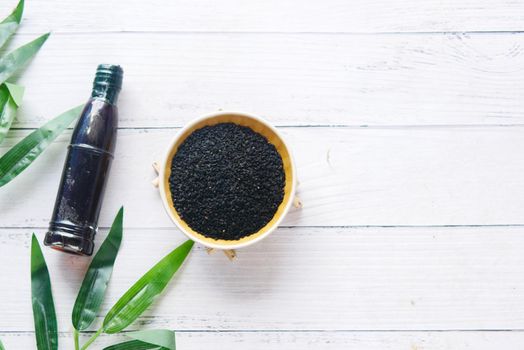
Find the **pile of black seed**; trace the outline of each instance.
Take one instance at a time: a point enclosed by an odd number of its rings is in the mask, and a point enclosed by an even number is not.
[[[254,233],[266,225],[273,217],[283,199],[284,194],[285,176],[281,157],[273,145],[263,136],[249,128],[231,123],[221,123],[211,126],[207,126],[192,132],[180,146],[172,160],[169,183],[174,206],[181,218],[194,230],[209,238],[229,240],[236,240]]]

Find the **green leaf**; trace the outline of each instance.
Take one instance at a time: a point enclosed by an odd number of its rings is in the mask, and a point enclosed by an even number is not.
[[[0,85],[0,143],[2,143],[6,136],[16,115],[19,105],[16,100],[21,101],[24,89],[20,86],[8,83]]]
[[[123,295],[111,309],[105,317],[102,328],[104,332],[110,334],[118,332],[124,329],[133,322],[153,303],[155,299],[165,288],[175,273],[180,267],[190,251],[195,242],[188,240],[170,253],[159,262],[144,275]]]
[[[139,331],[127,333],[126,335],[134,340],[114,345],[104,348],[104,350],[145,350],[149,349],[168,350],[176,350],[175,332],[170,330],[147,330],[143,331]]]
[[[18,28],[22,17],[24,6],[24,0],[20,0],[17,6],[10,15],[0,22],[0,47],[4,46],[11,36],[15,33]]]
[[[21,105],[25,89],[23,86],[7,82],[6,81],[5,85],[9,91],[13,100],[19,108]]]
[[[156,345],[166,349],[175,350],[176,348],[175,332],[170,330],[165,330],[161,329],[159,330],[150,330],[130,332],[126,334],[128,337],[147,343]]]
[[[71,124],[71,122],[77,118],[81,112],[83,106],[79,106],[67,111],[48,122],[40,128],[34,131],[14,146],[5,154],[0,159],[0,187],[9,182],[24,170],[40,155],[51,142]]]
[[[0,350],[5,350],[5,348],[1,340],[0,341]]]
[[[27,64],[39,50],[51,33],[47,33],[39,37],[31,42],[20,47],[6,55],[0,59],[0,83],[3,83],[16,72]]]
[[[10,15],[0,22],[0,24],[12,22],[19,24],[21,21],[24,8],[24,0],[20,0],[16,8],[12,11]]]
[[[104,348],[103,350],[165,350],[165,348],[160,347],[156,345],[143,342],[135,340],[131,340],[133,341],[129,341],[109,346]]]
[[[58,342],[57,323],[53,299],[49,274],[46,263],[38,242],[36,237],[33,233],[31,248],[31,278],[32,304],[35,328],[35,333],[38,350],[58,350]]]
[[[113,270],[113,266],[118,253],[122,238],[123,224],[123,206],[116,216],[112,225],[109,233],[92,261],[84,278],[73,309],[72,318],[72,322],[75,329],[80,331],[88,328],[94,320],[99,310],[105,295],[107,287],[109,281]]]

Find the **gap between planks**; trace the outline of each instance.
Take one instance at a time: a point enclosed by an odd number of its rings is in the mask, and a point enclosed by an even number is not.
[[[164,31],[160,30],[156,31],[136,30],[108,30],[106,31],[86,31],[80,32],[52,31],[53,35],[81,36],[86,35],[96,35],[119,34],[125,35],[142,34],[169,35],[291,35],[336,35],[359,36],[400,36],[404,35],[408,36],[417,35],[504,35],[523,34],[524,30],[465,30],[433,31],[379,32],[368,32],[334,31],[330,32],[312,31],[245,31],[238,32],[234,31],[185,31],[181,30],[169,31]],[[41,32],[26,32],[17,33],[18,36],[28,36],[41,35]]]
[[[287,125],[275,123],[274,126],[278,128],[286,129],[293,128],[320,128],[365,129],[380,129],[387,130],[410,129],[451,129],[474,128],[515,128],[524,127],[524,123],[506,124],[439,124],[419,125],[415,124],[397,125],[376,125],[372,124],[368,125],[338,124],[315,124],[293,125],[291,124]],[[132,126],[127,127],[118,127],[118,130],[176,130],[180,130],[182,126]],[[10,128],[10,131],[33,131],[37,129],[37,127],[15,127]],[[74,130],[70,127],[65,130]]]

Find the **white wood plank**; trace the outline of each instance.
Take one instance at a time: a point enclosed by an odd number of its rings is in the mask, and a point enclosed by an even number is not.
[[[181,126],[193,118],[223,108],[249,111],[264,116],[276,125],[397,125],[524,124],[524,61],[523,57],[524,33],[512,35],[491,34],[471,35],[438,34],[434,35],[333,35],[191,34],[134,34],[79,35],[53,35],[20,80],[27,88],[24,104],[15,127],[37,127],[48,116],[85,101],[89,95],[95,68],[101,62],[120,63],[125,69],[124,89],[120,103],[122,127],[152,127]],[[24,35],[16,37],[15,44],[30,40],[33,36]]]
[[[524,172],[524,159],[518,150],[524,149],[523,127],[393,128],[316,128],[281,128],[290,143],[296,159],[300,183],[299,192],[304,204],[303,210],[293,210],[282,224],[304,226],[389,225],[467,225],[524,224],[524,187],[520,177]],[[124,204],[131,214],[125,223],[130,227],[174,227],[164,211],[156,188],[150,184],[155,175],[150,164],[162,156],[165,148],[178,130],[154,130],[120,130],[116,156],[110,176],[104,209],[100,221],[100,226],[109,226],[118,208]],[[69,138],[69,134],[63,136],[25,172],[3,188],[0,198],[1,226],[12,227],[46,227],[51,214]],[[4,152],[28,132],[16,131],[0,148],[0,152]]]
[[[177,337],[177,346],[181,350],[220,349],[265,350],[269,349],[296,350],[342,350],[441,350],[445,349],[454,350],[491,350],[503,348],[507,350],[521,350],[524,343],[524,334],[520,332],[388,332],[226,332],[178,332]],[[33,334],[23,333],[0,334],[0,338],[4,341],[7,350],[16,349],[30,349],[35,347]],[[93,346],[97,349],[127,339],[121,335],[101,336]],[[66,333],[60,333],[59,343],[62,349],[72,349],[72,337]]]
[[[255,1],[229,0],[218,1],[208,0],[175,0],[171,1],[153,0],[146,1],[112,0],[110,7],[105,0],[79,1],[73,2],[65,0],[34,0],[27,2],[26,19],[23,30],[33,32],[51,30],[61,32],[126,31],[219,31],[238,32],[246,31],[269,32],[384,32],[453,31],[494,31],[523,30],[524,3],[520,1],[502,0],[493,1],[487,0],[434,0],[430,1],[402,0],[396,1],[380,0],[376,1],[312,0],[305,2],[298,0],[259,0]],[[15,5],[16,0],[2,1],[0,9],[3,14]]]
[[[523,2],[507,0],[359,1],[297,1],[182,0],[141,2],[124,0],[105,1],[27,1],[25,21],[11,48],[49,29],[55,33],[19,82],[27,86],[25,101],[15,128],[35,128],[45,119],[87,98],[95,66],[103,61],[121,63],[127,72],[121,102],[122,131],[100,225],[108,226],[120,204],[126,205],[126,236],[101,317],[111,305],[141,274],[184,239],[168,220],[150,180],[154,177],[149,163],[158,158],[178,127],[197,116],[220,108],[254,111],[280,126],[337,125],[349,128],[281,128],[293,146],[299,170],[304,210],[291,212],[281,229],[266,241],[239,252],[239,260],[232,264],[220,254],[209,256],[198,246],[164,298],[131,328],[177,328],[180,349],[225,348],[260,349],[522,349],[524,345],[524,257],[520,249],[524,242],[524,201],[522,145],[524,118]],[[29,232],[36,231],[41,241],[52,207],[69,133],[61,138],[31,169],[1,190],[0,201],[0,301],[0,337],[9,349],[34,349],[29,282]],[[69,317],[75,295],[89,259],[69,256],[45,249],[53,280],[63,349],[71,348]],[[15,131],[0,149],[0,155],[27,131]],[[0,13],[7,13],[17,0],[1,2]],[[436,227],[351,227],[364,225],[440,226]],[[493,227],[441,227],[448,225],[498,225]],[[103,337],[100,344],[108,345],[112,338]],[[444,34],[449,31],[472,32],[467,34]],[[97,245],[107,232],[103,228]]]
[[[524,329],[524,256],[521,251],[524,240],[524,227],[480,228],[291,228],[278,230],[273,236],[254,246],[240,251],[238,260],[232,263],[221,254],[208,255],[202,247],[197,247],[162,298],[132,329],[143,327],[214,331],[231,330],[489,330]],[[30,229],[1,229],[0,234],[0,266],[7,267],[0,276],[0,285],[9,287],[0,289],[0,297],[9,307],[1,309],[0,331],[32,331],[29,279],[29,255]],[[118,297],[152,265],[185,239],[175,230],[145,229],[127,229],[101,316],[105,314]],[[80,281],[90,259],[68,255],[45,248],[45,254],[52,278],[60,330],[70,331],[70,313]],[[125,222],[136,213],[127,211]],[[40,230],[38,236],[41,241],[43,235]]]

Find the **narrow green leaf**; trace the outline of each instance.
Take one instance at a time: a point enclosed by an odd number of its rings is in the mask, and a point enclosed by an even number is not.
[[[4,46],[9,39],[16,31],[21,21],[22,16],[24,7],[24,0],[20,0],[17,6],[10,15],[0,22],[0,47]]]
[[[103,350],[166,350],[166,349],[153,344],[151,344],[135,340],[131,340],[133,341],[129,341],[109,346],[104,348]]]
[[[9,94],[10,92],[12,98],[18,107],[22,106],[21,105],[25,89],[23,86],[7,82],[6,81],[5,85],[9,91]]]
[[[58,342],[57,323],[53,299],[49,274],[46,263],[38,242],[36,237],[33,233],[31,248],[31,276],[32,304],[35,328],[35,333],[38,350],[58,350]]]
[[[109,233],[91,263],[85,276],[80,289],[73,309],[72,318],[72,322],[75,329],[80,331],[88,328],[94,320],[99,310],[105,295],[108,284],[113,270],[113,266],[118,253],[122,238],[123,224],[123,215],[124,209],[122,207],[116,216],[112,225]]]
[[[153,303],[155,299],[165,288],[175,273],[180,267],[190,251],[195,242],[188,240],[174,250],[160,261],[137,281],[117,302],[111,309],[105,317],[102,328],[104,332],[110,334],[118,332],[124,329],[133,322]]]
[[[0,341],[0,350],[5,350],[5,348],[1,340]]]
[[[81,112],[83,106],[78,106],[61,114],[30,134],[14,146],[5,154],[0,159],[0,187],[9,182],[24,170],[40,155],[51,142],[71,124],[71,122],[77,118]]]
[[[169,330],[159,329],[161,330],[149,330],[130,332],[126,334],[128,337],[147,343],[156,345],[166,349],[172,350],[176,350],[176,346],[175,331]]]
[[[6,136],[16,115],[19,106],[16,101],[11,92],[11,88],[15,94],[17,99],[21,98],[23,94],[23,88],[13,84],[2,84],[0,87],[0,143],[2,143]]]
[[[144,331],[139,331],[127,333],[125,335],[135,340],[133,340],[117,344],[104,348],[104,350],[145,350],[149,349],[168,350],[176,350],[175,332],[170,330],[146,330]]]
[[[24,7],[24,0],[20,0],[16,8],[12,11],[10,15],[0,22],[1,23],[15,22],[15,23],[19,24],[21,21],[23,13]]]
[[[3,83],[16,72],[27,64],[39,50],[51,33],[47,33],[39,37],[31,42],[20,47],[6,55],[0,59],[0,83]]]

